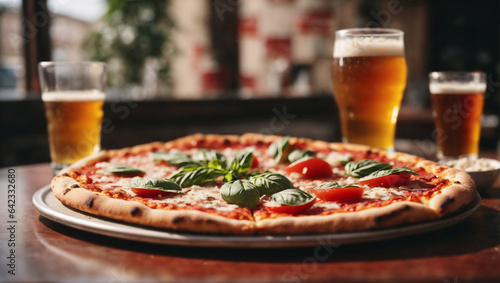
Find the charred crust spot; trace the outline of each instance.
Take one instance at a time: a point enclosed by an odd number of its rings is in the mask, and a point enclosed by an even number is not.
[[[67,173],[63,173],[62,176],[69,177],[71,176]]]
[[[133,207],[130,211],[131,216],[137,216],[141,214],[141,212],[140,208],[136,207]]]
[[[176,224],[181,222],[184,221],[184,217],[178,216],[179,217],[175,217],[172,221],[172,223]]]
[[[461,182],[457,180],[458,181],[454,181],[455,184],[461,184]]]
[[[79,184],[74,184],[69,187],[71,188],[79,188],[80,187]]]
[[[410,209],[410,206],[406,205],[404,205],[404,206],[398,209],[394,210],[389,213],[383,214],[375,217],[375,219],[374,219],[376,223],[380,223],[396,216],[405,211]]]
[[[94,203],[94,196],[92,196],[90,197],[85,200],[85,204],[87,207],[92,208],[92,207]]]
[[[455,198],[453,197],[447,197],[446,200],[444,200],[440,206],[441,209],[445,209],[446,206],[455,201]]]
[[[63,191],[63,195],[65,195],[70,191],[72,190],[69,188],[68,188]]]
[[[213,220],[211,219],[205,219],[205,223],[209,224],[213,222]]]

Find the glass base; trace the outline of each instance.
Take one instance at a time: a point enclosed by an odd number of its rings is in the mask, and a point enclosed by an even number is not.
[[[54,176],[61,170],[70,166],[70,164],[64,164],[53,162],[52,161],[51,166],[53,170],[53,174]]]

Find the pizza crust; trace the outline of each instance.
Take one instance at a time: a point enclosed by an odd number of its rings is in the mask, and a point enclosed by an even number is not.
[[[361,231],[378,228],[397,226],[397,225],[414,223],[437,218],[438,214],[433,210],[421,204],[410,202],[397,202],[384,207],[372,208],[357,212],[346,212],[327,215],[295,217],[291,216],[272,219],[257,220],[256,225],[257,233],[265,235],[274,234],[318,234]]]
[[[447,187],[440,191],[440,193],[431,198],[429,202],[429,207],[440,213],[442,216],[450,214],[459,210],[471,202],[477,196],[475,183],[467,173],[454,168],[450,168],[445,171],[444,177],[452,180],[452,185]]]
[[[136,224],[181,231],[208,233],[245,235],[254,234],[313,234],[358,231],[413,223],[435,219],[456,212],[473,200],[476,195],[474,183],[468,174],[460,170],[449,168],[413,155],[402,153],[394,153],[389,157],[408,162],[412,162],[418,167],[423,167],[427,172],[450,179],[453,184],[439,191],[423,204],[405,201],[393,203],[387,206],[372,208],[361,211],[315,216],[292,216],[269,219],[259,219],[256,213],[256,221],[238,220],[194,210],[175,210],[153,209],[139,202],[114,199],[102,194],[84,189],[78,185],[78,181],[72,178],[67,174],[70,170],[79,169],[86,165],[95,163],[110,157],[137,153],[157,148],[169,149],[184,145],[201,146],[212,143],[221,143],[230,145],[236,143],[271,143],[282,138],[281,136],[264,135],[251,133],[240,136],[234,135],[209,135],[195,134],[164,143],[156,142],[115,150],[102,151],[79,161],[59,173],[52,181],[51,186],[57,199],[66,205],[91,214]],[[366,146],[341,143],[331,143],[302,138],[290,138],[290,143],[300,143],[318,149],[357,151],[369,151],[385,155],[385,151],[370,148]]]

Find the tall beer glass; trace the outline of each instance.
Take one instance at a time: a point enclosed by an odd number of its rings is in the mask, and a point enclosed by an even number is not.
[[[340,114],[342,137],[344,142],[363,144],[391,151],[394,150],[395,127],[407,79],[407,69],[404,52],[403,32],[398,30],[375,28],[358,28],[337,31],[333,54],[332,78],[334,95]]]
[[[100,62],[40,62],[39,67],[39,74],[42,90],[42,98],[45,109],[52,166],[55,172],[75,162],[80,159],[100,150],[101,128],[103,113],[102,107],[105,99],[105,64]]]
[[[431,94],[433,113],[436,128],[437,150],[437,155],[439,159],[452,159],[462,157],[476,158],[478,156],[481,127],[481,117],[483,112],[484,98],[484,93],[486,89],[486,75],[481,72],[433,72],[429,74],[430,83],[429,86]]]

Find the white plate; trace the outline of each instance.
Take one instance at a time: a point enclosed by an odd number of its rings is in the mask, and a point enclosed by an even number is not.
[[[480,206],[480,198],[478,194],[474,200],[457,214],[438,220],[392,228],[358,232],[341,233],[314,235],[268,236],[241,236],[207,235],[175,232],[147,227],[138,226],[94,216],[77,211],[66,206],[56,199],[48,185],[35,192],[32,200],[34,205],[41,215],[56,222],[78,229],[98,234],[130,240],[160,244],[195,247],[255,248],[312,247],[322,245],[333,245],[371,242],[403,237],[441,229],[462,221],[473,214]]]

